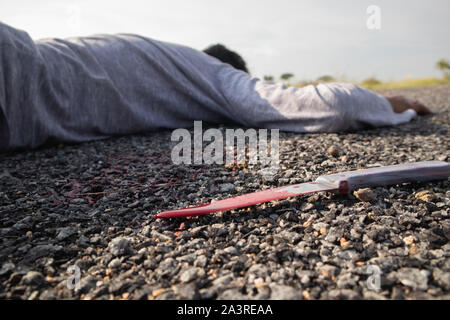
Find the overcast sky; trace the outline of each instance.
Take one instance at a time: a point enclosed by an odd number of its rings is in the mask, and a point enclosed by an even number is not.
[[[124,1],[104,0],[27,0],[0,0],[0,21],[29,32],[33,39],[48,37],[64,37],[102,33],[136,33],[160,40],[184,44],[199,49],[203,49],[213,43],[221,42],[242,55],[247,62],[253,75],[260,77],[264,75],[273,75],[278,77],[281,73],[290,72],[295,74],[296,79],[313,79],[326,74],[340,77],[345,76],[350,80],[360,80],[372,76],[385,80],[413,77],[442,76],[434,64],[441,58],[450,59],[450,0],[371,0],[344,0],[340,1],[324,0],[309,1],[289,0],[131,0]],[[381,8],[381,30],[368,30],[366,23],[370,15],[366,11],[371,4]]]

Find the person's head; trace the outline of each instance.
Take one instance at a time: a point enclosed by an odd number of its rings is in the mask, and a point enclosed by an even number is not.
[[[230,50],[221,44],[217,44],[207,47],[203,52],[221,61],[230,65],[239,70],[249,73],[245,62],[241,56],[235,52]]]

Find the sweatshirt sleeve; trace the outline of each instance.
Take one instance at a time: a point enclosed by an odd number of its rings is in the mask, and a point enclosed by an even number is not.
[[[255,85],[255,91],[258,95],[258,99],[262,99],[266,103],[256,103],[249,113],[252,120],[248,119],[256,127],[277,128],[283,131],[304,132],[338,132],[376,127],[389,126],[405,123],[417,116],[415,110],[408,110],[402,113],[395,113],[387,99],[379,94],[352,84],[344,83],[336,83],[320,84],[316,86],[311,85],[301,88],[286,87],[282,85],[262,81],[258,81]]]

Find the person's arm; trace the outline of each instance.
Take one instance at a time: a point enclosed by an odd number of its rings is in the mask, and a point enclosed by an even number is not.
[[[258,96],[249,103],[243,102],[234,104],[234,109],[238,109],[240,116],[235,118],[239,120],[247,120],[246,124],[254,127],[275,128],[285,131],[304,132],[339,132],[377,127],[397,125],[408,122],[417,116],[418,105],[414,105],[401,111],[398,104],[393,103],[394,107],[387,98],[380,94],[349,83],[328,83],[315,86],[311,85],[301,88],[284,88],[278,84],[257,81],[255,88]]]
[[[390,103],[394,112],[397,113],[401,113],[409,109],[413,109],[414,110],[420,115],[425,115],[432,114],[432,111],[429,109],[424,105],[417,101],[413,101],[406,98],[402,96],[393,96],[387,95],[386,98]]]

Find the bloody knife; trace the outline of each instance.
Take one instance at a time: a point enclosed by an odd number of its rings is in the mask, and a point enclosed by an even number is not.
[[[353,190],[365,187],[370,187],[383,186],[409,182],[416,182],[447,179],[450,175],[450,163],[439,161],[425,161],[396,165],[379,167],[345,172],[321,176],[316,179],[315,182],[310,182],[280,187],[252,193],[230,198],[199,206],[173,210],[158,213],[154,218],[179,218],[183,217],[204,215],[215,212],[239,208],[253,205],[274,200],[282,199],[299,195],[325,191],[337,192],[340,194],[345,194]]]

